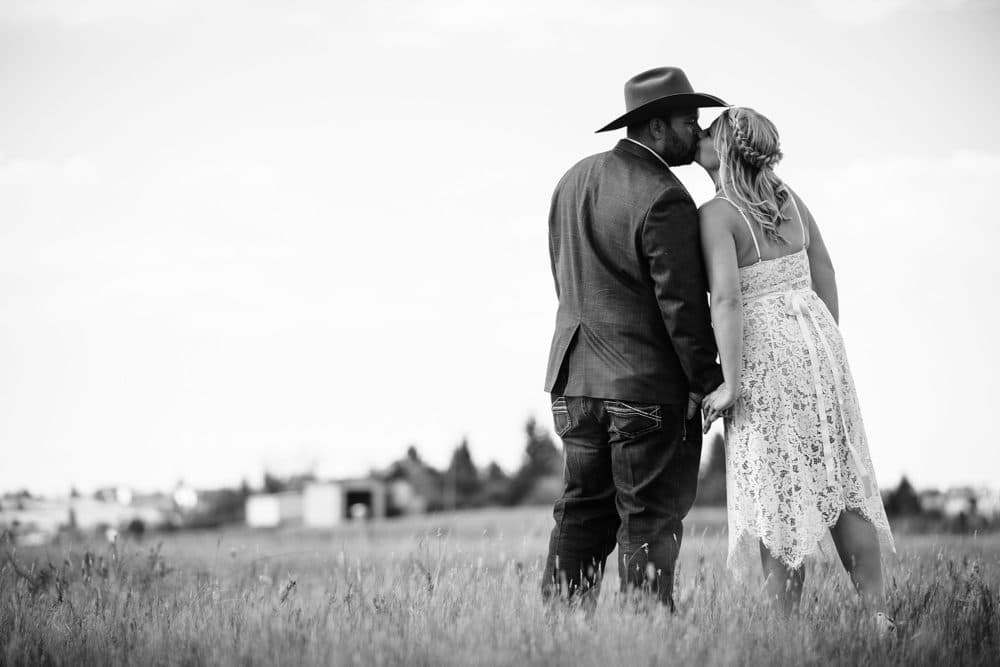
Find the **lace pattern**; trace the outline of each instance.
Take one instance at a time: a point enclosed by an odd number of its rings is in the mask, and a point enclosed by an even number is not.
[[[860,408],[839,329],[829,311],[812,289],[808,258],[804,250],[777,259],[762,261],[740,269],[744,326],[741,395],[725,420],[729,535],[728,565],[739,577],[759,565],[759,540],[789,568],[799,567],[808,556],[831,557],[833,551],[821,546],[843,509],[855,510],[873,524],[885,549],[896,550],[871,464]]]

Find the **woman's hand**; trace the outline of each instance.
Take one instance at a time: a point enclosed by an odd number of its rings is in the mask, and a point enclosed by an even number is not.
[[[702,404],[703,420],[703,433],[707,433],[714,421],[733,406],[736,401],[736,392],[731,389],[726,383],[723,383],[713,392],[706,396]]]

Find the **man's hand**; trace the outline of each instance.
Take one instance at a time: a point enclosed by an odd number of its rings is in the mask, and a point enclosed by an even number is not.
[[[703,397],[701,394],[692,392],[693,393],[689,393],[689,397],[686,414],[686,420],[691,420],[700,409],[702,404]]]

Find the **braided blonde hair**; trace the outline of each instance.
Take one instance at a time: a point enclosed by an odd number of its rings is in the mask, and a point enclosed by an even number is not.
[[[710,132],[720,163],[720,181],[723,195],[740,207],[761,227],[768,238],[777,243],[786,244],[787,240],[780,234],[779,227],[789,218],[780,212],[791,194],[772,169],[782,157],[777,129],[771,121],[754,110],[746,107],[732,107],[726,109],[711,125]]]

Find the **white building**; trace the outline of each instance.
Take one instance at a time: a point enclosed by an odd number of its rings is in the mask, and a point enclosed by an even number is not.
[[[344,505],[345,501],[343,491],[339,485],[331,483],[315,483],[306,485],[303,496],[303,522],[306,526],[317,527],[330,527],[338,525],[343,522],[347,509]]]
[[[918,494],[922,511],[931,513],[944,514],[945,506],[947,498],[944,493],[936,489],[929,489],[923,491]]]
[[[954,518],[962,514],[969,516],[978,516],[988,520],[1000,518],[1000,495],[997,491],[984,487],[977,488],[965,487],[957,487],[949,489],[940,495],[939,505],[941,511],[946,517]],[[923,509],[930,509],[926,503]],[[939,509],[935,505],[934,509]]]
[[[45,500],[30,498],[18,498],[4,497],[0,502],[0,529],[9,530],[16,534],[34,533],[47,534],[54,534],[70,523],[70,513],[68,500]]]
[[[995,490],[987,488],[980,488],[976,490],[976,510],[978,514],[990,520],[1000,518],[1000,494]]]
[[[331,482],[319,482],[307,484],[302,492],[288,492],[276,494],[259,494],[248,496],[246,503],[246,523],[252,527],[273,527],[289,524],[299,524],[310,527],[328,528],[340,525],[350,520],[379,520],[386,517],[389,499],[387,485],[378,479],[366,478]]]
[[[246,501],[246,524],[252,527],[276,527],[284,524],[301,522],[303,517],[303,496],[295,491],[275,494],[257,494],[249,496]]]
[[[10,530],[23,543],[28,543],[30,539],[41,540],[51,538],[64,529],[77,529],[83,531],[92,531],[96,529],[125,529],[130,522],[139,521],[146,527],[158,527],[166,524],[168,517],[163,509],[142,499],[136,499],[132,493],[120,492],[117,496],[121,501],[112,501],[91,497],[80,497],[49,499],[6,497],[0,500],[0,529]]]
[[[304,494],[304,506],[303,521],[306,526],[315,527],[333,527],[353,519],[382,519],[386,517],[388,496],[385,482],[376,479],[365,478],[324,483],[314,483],[306,486]]]
[[[957,517],[961,514],[970,515],[974,507],[974,496],[970,491],[963,489],[951,489],[945,493],[945,499],[943,505],[943,513],[946,517],[953,518]]]

